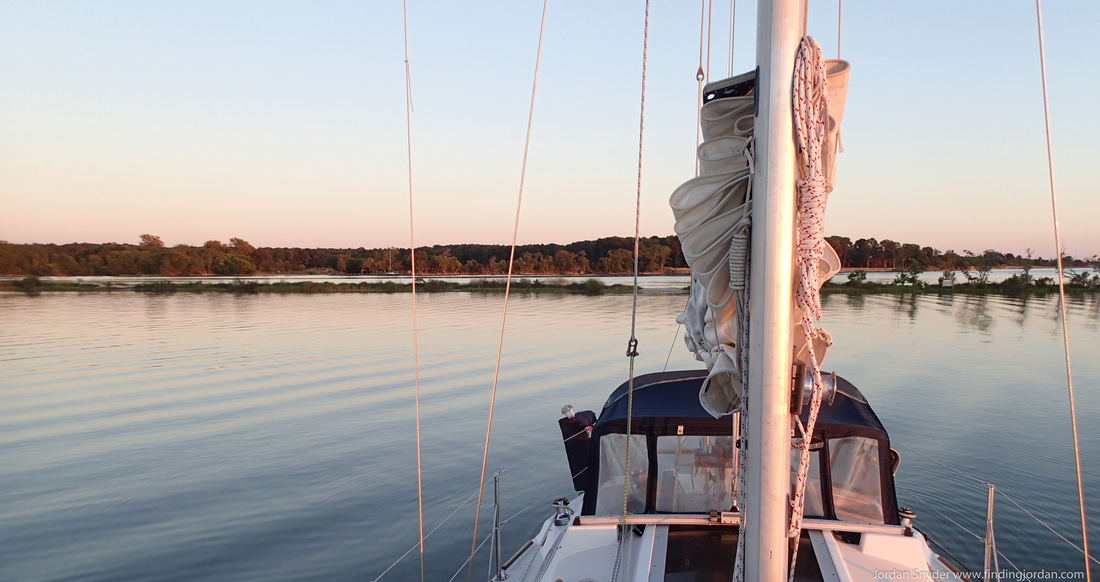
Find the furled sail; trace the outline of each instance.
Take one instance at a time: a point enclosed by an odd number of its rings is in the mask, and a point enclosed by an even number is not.
[[[670,201],[675,218],[675,230],[692,273],[691,294],[687,307],[676,320],[685,326],[685,341],[689,350],[708,367],[709,374],[700,391],[700,401],[706,410],[716,417],[738,410],[742,394],[740,367],[741,351],[737,306],[739,297],[748,286],[745,277],[752,203],[754,101],[755,74],[751,72],[706,85],[700,117],[703,141],[698,148],[699,175],[683,184],[672,193]],[[829,68],[829,97],[833,105],[830,110],[823,160],[827,173],[827,192],[835,182],[835,153],[847,84],[848,63],[834,60]],[[834,250],[822,241],[824,245],[819,267],[819,281],[824,282],[839,270],[840,262]],[[813,340],[818,365],[822,362],[831,338],[823,329]],[[796,359],[808,364],[805,334],[795,333],[792,348]],[[791,321],[799,322],[802,315],[797,312]]]

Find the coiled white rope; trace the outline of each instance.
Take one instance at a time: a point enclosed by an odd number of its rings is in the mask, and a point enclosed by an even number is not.
[[[507,311],[514,264],[514,256],[517,244],[520,215],[526,167],[528,157],[539,69],[546,19],[548,0],[544,0],[534,72],[525,142],[513,234],[507,272],[501,325],[491,395],[480,477],[479,498],[476,512],[469,564],[468,581],[472,579],[473,558],[477,548],[477,533],[484,486],[488,452],[500,370],[507,317]]]
[[[820,48],[811,36],[804,36],[796,57],[793,86],[794,97],[795,131],[799,153],[800,178],[797,183],[799,208],[797,260],[799,279],[794,295],[801,319],[801,329],[806,341],[813,380],[813,387],[807,423],[804,427],[798,417],[794,419],[801,438],[801,452],[791,505],[791,518],[787,536],[793,539],[792,554],[789,579],[793,580],[805,499],[805,489],[810,458],[810,446],[822,398],[823,388],[818,361],[813,348],[813,338],[818,334],[813,321],[821,317],[818,277],[818,266],[824,251],[824,213],[827,196],[827,182],[822,165],[821,152],[827,128],[828,110],[828,96],[824,63]]]

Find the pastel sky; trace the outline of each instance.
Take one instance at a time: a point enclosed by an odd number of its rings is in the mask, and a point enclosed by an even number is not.
[[[169,245],[242,237],[257,246],[360,247],[409,246],[409,203],[401,0],[317,1],[238,0],[78,1],[0,0],[0,240],[15,242],[137,242],[140,233],[157,234]],[[997,250],[1051,256],[1053,248],[1034,3],[1028,0],[916,1],[849,0],[843,4],[842,56],[853,63],[837,183],[826,220],[828,234],[892,239],[957,250]],[[409,26],[413,100],[412,165],[417,244],[506,243],[511,238],[542,4],[538,0],[409,1]],[[644,2],[550,0],[519,235],[520,243],[562,242],[633,233]],[[1075,257],[1100,253],[1100,201],[1094,176],[1100,164],[1100,44],[1095,42],[1100,2],[1049,0],[1044,6],[1056,176],[1064,247]],[[651,9],[641,224],[643,235],[671,235],[673,219],[666,198],[677,185],[693,176],[700,13],[698,2],[653,0]],[[734,72],[754,67],[755,3],[739,0],[736,11]],[[727,76],[730,2],[713,2],[710,78]],[[811,1],[810,30],[830,58],[837,55],[837,1]]]

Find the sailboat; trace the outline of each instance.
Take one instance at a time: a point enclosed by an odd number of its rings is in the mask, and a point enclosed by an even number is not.
[[[898,505],[893,479],[900,457],[891,449],[889,435],[862,393],[844,378],[820,369],[832,338],[814,325],[813,300],[820,284],[840,267],[835,255],[820,238],[820,211],[835,179],[835,153],[848,65],[842,61],[824,62],[802,30],[804,4],[797,0],[760,1],[758,11],[757,70],[705,86],[701,113],[703,141],[699,148],[700,174],[676,190],[671,199],[677,231],[692,271],[692,299],[679,321],[687,326],[687,344],[707,369],[656,373],[632,377],[614,389],[599,413],[564,408],[560,424],[576,496],[554,500],[553,512],[535,536],[509,559],[496,561],[493,579],[514,581],[799,580],[857,581],[890,578],[967,579],[913,524],[915,513]]]

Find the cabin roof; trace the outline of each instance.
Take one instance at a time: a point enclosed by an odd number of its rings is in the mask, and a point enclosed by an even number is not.
[[[702,382],[707,374],[707,370],[692,370],[646,374],[635,377],[632,430],[657,434],[676,434],[677,426],[689,426],[701,435],[717,429],[717,434],[729,434],[729,417],[715,419],[700,405],[698,396]],[[860,436],[883,439],[888,439],[886,431],[860,391],[848,381],[837,376],[838,391],[831,405],[824,401],[819,414],[815,432],[828,434],[833,437]],[[599,433],[621,432],[615,428],[625,424],[628,411],[628,381],[614,390],[604,405],[595,427]],[[808,415],[808,406],[803,406],[802,417],[805,422]]]

